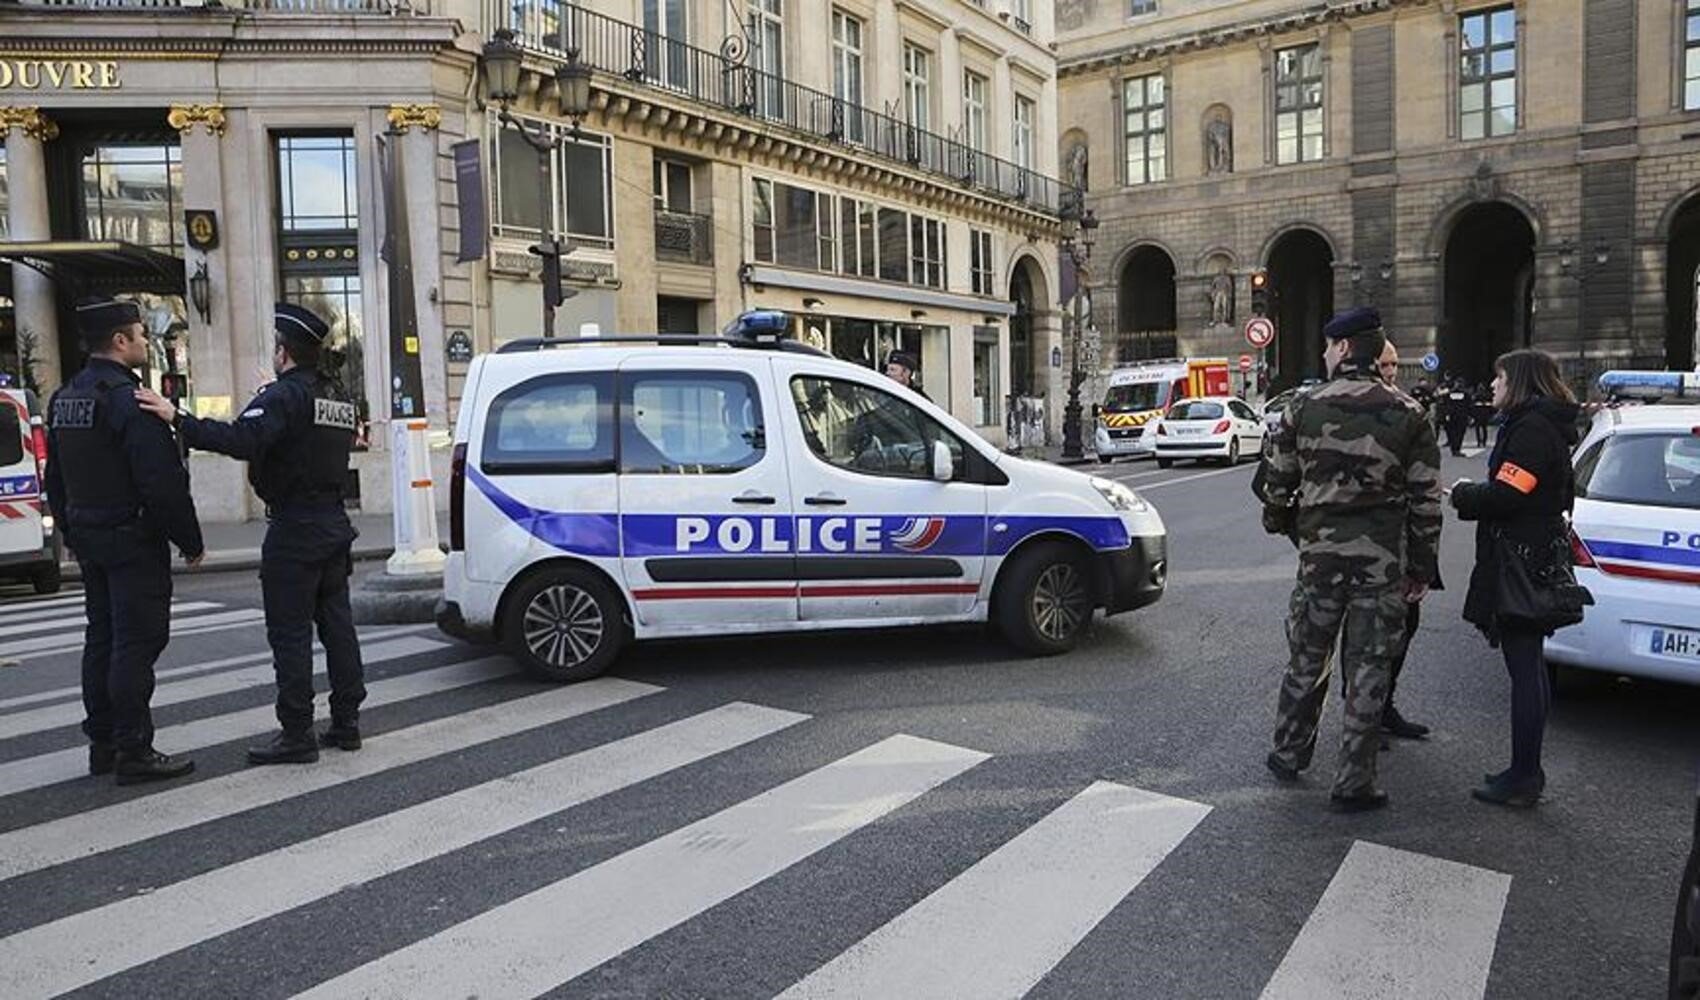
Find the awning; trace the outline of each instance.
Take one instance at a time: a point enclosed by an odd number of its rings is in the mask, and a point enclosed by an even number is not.
[[[184,262],[181,258],[137,245],[115,241],[55,240],[0,242],[0,262],[21,264],[47,275],[64,291],[73,295],[139,293],[182,296],[186,291]],[[11,268],[0,266],[0,293],[11,296]]]

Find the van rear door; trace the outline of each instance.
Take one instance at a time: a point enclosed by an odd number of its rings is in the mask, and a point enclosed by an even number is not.
[[[0,554],[8,555],[41,551],[44,543],[41,485],[30,427],[27,404],[20,390],[0,390]]]

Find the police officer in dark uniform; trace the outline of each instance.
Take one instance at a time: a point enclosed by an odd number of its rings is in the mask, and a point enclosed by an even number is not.
[[[155,751],[149,703],[154,689],[154,663],[169,641],[170,547],[173,543],[191,566],[199,564],[205,550],[181,454],[169,430],[139,411],[133,392],[140,382],[133,369],[148,362],[147,335],[136,305],[107,299],[86,299],[75,306],[77,329],[90,357],[85,367],[55,394],[49,403],[46,491],[50,508],[81,568],[87,617],[82,678],[91,775],[115,773],[118,785],[173,778],[191,773],[194,762]]]
[[[176,417],[185,444],[249,462],[249,481],[266,506],[268,526],[262,549],[261,579],[268,638],[272,648],[278,688],[276,711],[282,730],[269,743],[248,749],[248,759],[255,764],[308,763],[318,760],[320,745],[359,750],[358,709],[364,698],[363,667],[350,606],[351,545],[357,534],[344,510],[343,499],[358,412],[335,377],[321,368],[329,328],[317,315],[296,305],[280,303],[275,306],[274,370],[278,376],[229,424],[173,412],[170,403],[151,393],[142,393],[142,405],[165,420]],[[331,726],[315,739],[312,640],[315,623],[326,655]]]

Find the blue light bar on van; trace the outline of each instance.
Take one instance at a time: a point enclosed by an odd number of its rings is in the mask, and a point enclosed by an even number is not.
[[[775,310],[753,310],[742,314],[729,325],[725,332],[727,337],[765,344],[774,344],[784,337],[790,329],[790,317],[786,312]]]
[[[1625,399],[1651,400],[1673,398],[1700,398],[1700,372],[1689,373],[1675,372],[1614,370],[1602,374],[1597,382],[1604,395]]]

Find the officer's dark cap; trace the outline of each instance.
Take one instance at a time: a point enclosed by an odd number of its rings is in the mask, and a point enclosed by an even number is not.
[[[312,311],[291,303],[276,303],[274,309],[274,325],[277,333],[289,343],[303,344],[318,347],[324,343],[330,332],[328,324]]]
[[[912,372],[919,371],[919,363],[913,355],[902,351],[893,351],[888,356],[886,365],[899,365]]]
[[[134,302],[119,301],[104,297],[90,297],[79,300],[74,307],[77,329],[84,343],[93,346],[99,345],[122,327],[142,322],[140,310]]]
[[[1382,330],[1382,319],[1377,309],[1370,307],[1357,307],[1338,313],[1328,321],[1323,330],[1324,337],[1330,340],[1341,340]]]

